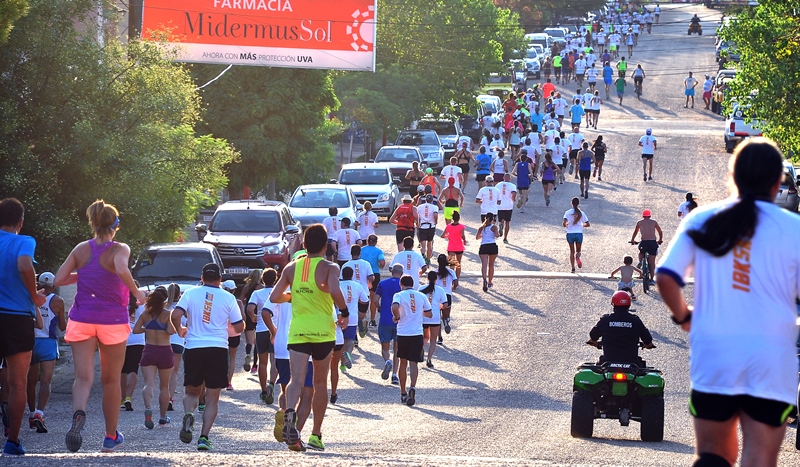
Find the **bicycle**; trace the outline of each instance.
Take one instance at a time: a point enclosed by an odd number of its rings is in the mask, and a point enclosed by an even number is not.
[[[634,79],[635,85],[635,93],[637,97],[637,100],[641,100],[642,90],[642,85],[643,81],[642,80],[638,80]]]
[[[641,268],[642,283],[643,293],[648,294],[650,287],[650,272],[649,259],[650,255],[648,251],[643,251],[644,255],[642,259]],[[628,242],[633,245],[639,245],[639,242]],[[642,251],[640,247],[639,246],[639,250]]]

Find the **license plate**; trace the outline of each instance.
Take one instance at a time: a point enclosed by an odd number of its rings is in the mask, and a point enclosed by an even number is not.
[[[231,268],[226,268],[226,272],[232,274],[242,274],[246,275],[249,274],[249,268],[243,267],[233,267]]]

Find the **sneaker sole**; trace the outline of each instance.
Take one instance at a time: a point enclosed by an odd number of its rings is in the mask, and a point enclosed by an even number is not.
[[[145,419],[144,424],[147,429],[153,429],[154,427],[154,423],[152,419],[152,410],[146,410],[145,413]]]
[[[446,324],[444,328],[446,334],[450,334],[451,330],[451,328],[450,324]]]
[[[278,411],[276,414],[275,426],[273,432],[275,439],[279,442],[284,443],[283,433],[284,421],[284,417],[285,411]]]
[[[291,422],[287,423],[286,417],[288,414],[284,413],[284,424],[282,432],[283,437],[285,442],[291,447],[297,444],[300,440],[300,434],[296,427],[292,426]]]
[[[35,420],[33,421],[34,429],[35,427],[37,433],[48,433],[48,431],[46,427],[43,422],[43,421],[39,420]]]
[[[408,406],[413,406],[415,403],[415,389],[409,389],[407,403]]]
[[[306,451],[306,446],[300,442],[299,441],[297,442],[289,445],[289,449],[292,451],[298,452],[302,452]]]
[[[83,415],[73,416],[73,425],[66,435],[65,442],[67,449],[72,452],[77,452],[80,448],[82,444],[82,437],[81,432],[85,423],[85,412]]]
[[[274,390],[271,386],[267,386],[267,390],[265,394],[264,399],[265,404],[270,405],[274,403]]]
[[[306,448],[312,450],[320,452],[325,451],[325,450],[324,446],[320,447],[321,446],[317,446],[311,443],[307,443],[309,444],[306,444]]]
[[[194,416],[191,414],[187,414],[184,418],[179,436],[181,441],[188,444],[192,441],[192,430],[194,422]]]
[[[393,365],[385,363],[384,368],[381,374],[381,378],[384,380],[388,380],[391,372],[392,366]]]
[[[124,440],[123,442],[116,444],[112,447],[108,448],[104,446],[101,448],[101,452],[106,453],[110,453],[115,452],[117,448],[121,447],[124,443]]]

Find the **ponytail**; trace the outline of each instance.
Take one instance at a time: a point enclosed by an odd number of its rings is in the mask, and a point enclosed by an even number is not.
[[[435,289],[435,284],[437,280],[437,271],[429,271],[427,275],[428,282],[427,286],[419,290],[422,294],[432,294]]]
[[[437,257],[438,267],[437,276],[440,278],[444,278],[449,276],[448,265],[449,267],[449,262],[448,258],[445,254],[441,254]]]
[[[765,138],[753,138],[739,145],[729,163],[732,178],[740,198],[731,205],[718,211],[706,220],[700,228],[687,231],[687,235],[693,240],[696,246],[717,257],[724,256],[740,242],[753,237],[758,223],[758,211],[756,200],[772,201],[771,190],[783,173],[782,163],[783,156],[775,143]]]
[[[577,197],[573,197],[571,202],[573,207],[574,214],[573,215],[573,225],[577,225],[578,223],[581,219],[583,215],[582,211],[579,208],[579,198]]]
[[[102,234],[109,231],[116,231],[119,223],[118,215],[118,211],[114,206],[107,204],[102,200],[97,200],[87,208],[86,213],[90,226],[95,234]]]

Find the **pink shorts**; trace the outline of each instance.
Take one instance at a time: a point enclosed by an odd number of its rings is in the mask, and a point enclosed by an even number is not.
[[[91,338],[96,338],[102,345],[116,345],[127,341],[131,331],[130,324],[126,323],[120,324],[107,324],[103,325],[86,323],[69,320],[67,326],[65,337],[65,342],[79,342],[87,340]]]
[[[712,94],[711,91],[707,91],[709,92],[703,92],[703,98],[706,99],[710,99],[712,98]]]

